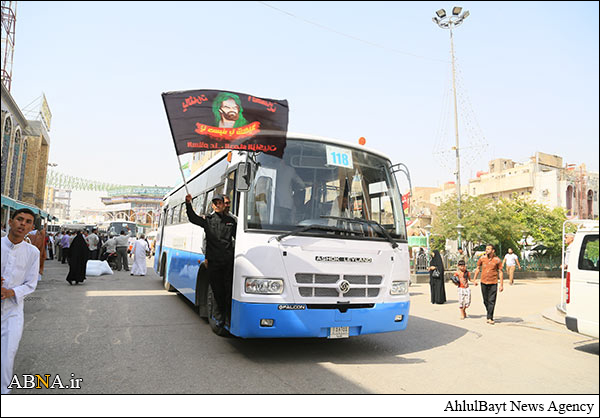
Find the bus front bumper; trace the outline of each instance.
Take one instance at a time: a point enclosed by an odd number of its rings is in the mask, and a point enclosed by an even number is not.
[[[372,308],[351,308],[341,313],[339,309],[322,309],[311,306],[295,304],[273,304],[245,303],[233,300],[232,304],[231,333],[241,338],[264,338],[329,337],[331,328],[336,327],[348,327],[349,336],[405,330],[407,324],[410,302],[386,303],[375,304]],[[272,320],[272,326],[261,326],[261,320]]]

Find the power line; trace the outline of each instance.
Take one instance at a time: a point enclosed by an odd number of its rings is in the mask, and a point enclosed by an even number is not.
[[[284,10],[271,5],[265,2],[258,1],[258,3],[284,14],[319,28],[348,38],[368,45],[374,47],[398,54],[410,56],[421,59],[432,61],[447,63],[448,61],[440,59],[432,58],[419,55],[408,52],[402,51],[359,38],[355,36],[347,34],[315,22],[306,19]]]

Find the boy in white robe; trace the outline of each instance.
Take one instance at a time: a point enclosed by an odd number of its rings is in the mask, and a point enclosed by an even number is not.
[[[14,361],[22,335],[24,322],[23,306],[25,296],[33,292],[36,288],[38,282],[40,255],[39,250],[34,246],[24,241],[25,236],[34,228],[34,213],[28,209],[20,209],[15,211],[9,221],[10,229],[8,235],[1,238],[1,374],[1,393],[6,394],[10,393],[9,385],[12,380]]]
[[[139,239],[136,240],[131,252],[133,253],[134,257],[134,261],[133,265],[131,269],[131,275],[146,275],[147,270],[146,261],[146,256],[149,249],[148,244],[143,237],[146,237],[142,234]]]

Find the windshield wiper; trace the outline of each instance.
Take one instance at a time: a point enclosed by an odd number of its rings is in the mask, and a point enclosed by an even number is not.
[[[303,226],[292,231],[278,236],[276,237],[277,241],[281,241],[285,237],[293,235],[297,235],[303,232],[313,229],[325,231],[330,232],[339,232],[345,234],[352,232],[345,229],[325,225],[311,224],[312,225]]]
[[[380,230],[384,238],[391,243],[393,249],[399,246],[395,241],[382,225],[377,222],[372,220],[368,220],[360,218],[350,218],[342,217],[328,216],[322,215],[321,218],[339,220],[355,223],[362,224],[373,225],[377,226]]]

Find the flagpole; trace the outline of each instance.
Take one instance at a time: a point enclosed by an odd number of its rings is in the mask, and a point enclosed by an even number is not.
[[[179,154],[177,154],[178,163],[179,167],[182,177],[185,189],[186,189],[186,194],[190,194],[188,189],[187,184],[184,173],[182,168]]]

